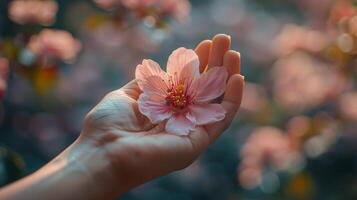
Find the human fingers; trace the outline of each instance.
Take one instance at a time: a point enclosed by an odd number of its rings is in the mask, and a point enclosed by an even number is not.
[[[222,66],[223,64],[223,58],[225,54],[229,49],[230,48],[231,40],[230,36],[223,34],[219,34],[213,37],[212,44],[210,51],[208,62],[207,69],[208,70],[213,67],[218,66]]]
[[[211,47],[212,45],[212,41],[210,40],[205,40],[201,42],[200,42],[195,49],[196,54],[198,55],[200,64],[199,68],[201,73],[204,71],[208,63],[209,56]]]

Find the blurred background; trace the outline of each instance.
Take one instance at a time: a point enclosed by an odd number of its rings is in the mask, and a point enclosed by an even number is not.
[[[80,132],[84,115],[108,92],[118,88],[133,78],[136,65],[144,58],[151,58],[165,66],[168,55],[178,47],[194,48],[199,41],[213,37],[217,33],[231,34],[233,42],[232,47],[242,53],[242,72],[247,80],[241,110],[228,131],[217,141],[190,167],[146,184],[124,195],[121,199],[127,200],[156,199],[185,200],[207,199],[212,200],[296,199],[347,200],[357,199],[357,14],[357,4],[351,0],[133,0],[0,0],[0,186],[6,185],[38,169],[75,140]]]

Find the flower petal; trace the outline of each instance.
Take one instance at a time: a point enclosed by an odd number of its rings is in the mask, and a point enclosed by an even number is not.
[[[188,73],[192,73],[189,75],[194,76],[199,76],[199,60],[197,55],[193,50],[184,48],[180,48],[176,49],[169,57],[167,65],[167,73],[173,77],[174,81],[179,81],[180,75],[184,68],[188,67],[185,71],[185,77]]]
[[[193,61],[189,63],[182,68],[180,75],[180,80],[184,80],[184,79],[192,77],[194,78],[198,78],[200,76],[199,67],[199,62],[195,63],[193,62],[195,61]]]
[[[166,97],[167,92],[168,88],[167,84],[166,84],[165,80],[158,76],[149,76],[151,77],[147,77],[146,80],[142,81],[141,84],[141,90],[145,93],[149,95],[154,95],[152,94],[158,95],[162,97]]]
[[[188,94],[193,95],[193,91],[194,92],[196,87],[194,87],[195,83],[199,78],[200,76],[199,67],[194,66],[190,65],[186,65],[183,69],[180,74],[179,81],[180,83],[184,83],[185,87],[186,86],[188,93]]]
[[[228,77],[228,73],[226,69],[223,67],[214,67],[202,74],[199,80],[195,97],[195,101],[198,102],[207,102],[215,99],[222,95],[224,93],[226,86],[226,82]]]
[[[166,106],[166,102],[164,98],[158,95],[148,95],[144,93],[142,93],[137,100],[138,104],[139,111],[147,117],[148,117],[151,122],[151,123],[156,124],[165,120],[171,117],[172,116],[172,112],[170,110],[168,106]]]
[[[147,78],[151,76],[157,76],[162,77],[166,74],[165,73],[160,67],[159,64],[152,60],[148,59],[144,59],[143,62],[136,67],[135,76],[138,81],[138,84],[141,89],[142,89],[142,82],[146,80],[146,78]]]
[[[181,114],[176,114],[171,117],[167,122],[165,128],[165,130],[169,133],[177,135],[188,135],[190,131],[194,129],[195,126],[193,122],[186,118],[184,114],[180,113]]]
[[[220,104],[195,104],[189,106],[189,111],[187,114],[187,118],[194,122],[198,125],[202,125],[211,123],[223,120],[225,117],[226,112],[222,105]]]

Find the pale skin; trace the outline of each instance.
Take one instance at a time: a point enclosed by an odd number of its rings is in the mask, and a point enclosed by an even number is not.
[[[200,60],[200,72],[204,72],[215,66],[225,67],[229,73],[226,91],[222,99],[221,103],[227,112],[225,119],[215,123],[196,128],[187,136],[178,136],[165,132],[163,124],[153,125],[147,118],[139,113],[136,101],[141,92],[135,80],[117,90],[111,92],[104,97],[101,102],[92,109],[85,118],[82,132],[76,141],[53,160],[36,172],[0,190],[0,199],[8,200],[15,199],[114,199],[133,188],[153,179],[188,166],[229,126],[239,108],[241,102],[244,82],[244,78],[240,74],[240,54],[230,49],[231,40],[229,36],[220,33],[211,40],[205,40],[198,44],[195,50]]]

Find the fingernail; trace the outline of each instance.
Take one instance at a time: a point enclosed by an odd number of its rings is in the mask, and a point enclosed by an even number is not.
[[[231,36],[227,34],[222,34],[227,37],[231,40]]]
[[[231,36],[226,34],[221,33],[219,34],[218,34],[214,37],[222,36],[226,37],[230,39],[231,39]]]
[[[243,82],[245,80],[245,76],[244,76],[240,74],[237,74],[242,78]]]

